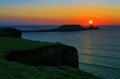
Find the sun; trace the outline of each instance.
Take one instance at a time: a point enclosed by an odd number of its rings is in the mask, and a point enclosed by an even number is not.
[[[91,20],[89,20],[89,24],[93,24],[93,21]]]

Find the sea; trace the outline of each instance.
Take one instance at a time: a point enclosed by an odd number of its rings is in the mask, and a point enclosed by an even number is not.
[[[73,46],[78,50],[79,60],[79,68],[83,70],[94,74],[103,78],[104,79],[120,79],[120,26],[115,26],[111,25],[103,26],[101,24],[100,29],[101,30],[88,30],[84,31],[68,32],[23,32],[22,34],[22,38],[32,40],[44,42],[59,42],[68,45]],[[20,30],[42,30],[56,28],[61,26],[59,25],[9,25],[5,27],[12,27],[16,28]]]

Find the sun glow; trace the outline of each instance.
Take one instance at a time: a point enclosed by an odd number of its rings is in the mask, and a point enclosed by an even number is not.
[[[91,20],[90,19],[89,24],[93,24],[93,21]]]

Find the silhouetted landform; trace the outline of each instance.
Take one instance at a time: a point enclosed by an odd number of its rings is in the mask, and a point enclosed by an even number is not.
[[[0,37],[10,37],[17,38],[21,38],[21,36],[22,32],[18,30],[13,28],[8,27],[6,28],[0,28]]]
[[[7,59],[9,61],[13,61],[24,64],[34,66],[46,65],[49,66],[70,66],[75,68],[79,68],[78,63],[78,56],[76,48],[73,47],[60,44],[58,45],[54,45],[46,46],[39,48],[29,50],[21,51],[15,51],[8,53],[10,54],[5,55],[5,59]]]
[[[22,32],[65,32],[72,31],[76,31],[89,30],[98,30],[99,28],[100,27],[95,27],[92,25],[89,26],[91,27],[83,27],[80,25],[63,25],[58,28],[45,30],[25,30]]]
[[[92,30],[96,29],[96,30],[101,28],[97,27],[96,27],[92,24],[86,29],[88,30]]]

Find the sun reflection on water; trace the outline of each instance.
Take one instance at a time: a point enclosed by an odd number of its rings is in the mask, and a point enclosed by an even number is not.
[[[84,52],[84,53],[89,54],[93,53],[91,52],[93,51],[89,49],[85,49]]]
[[[92,54],[92,48],[91,50],[92,46],[91,44],[92,42],[91,38],[89,34],[88,34],[84,36],[84,40],[83,47],[84,48],[83,53],[86,55],[80,60],[83,62],[87,64],[91,64],[92,62],[92,57],[89,55]]]
[[[83,62],[87,64],[91,64],[91,57],[87,56],[86,56],[80,60],[82,61],[80,62]]]

